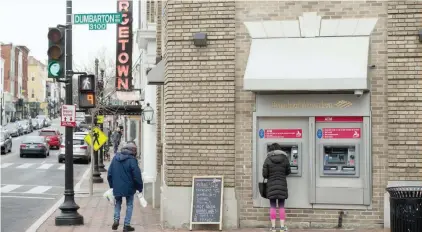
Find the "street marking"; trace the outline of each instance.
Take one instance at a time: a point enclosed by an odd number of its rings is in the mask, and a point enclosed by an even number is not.
[[[61,170],[65,170],[65,165],[62,165],[57,169]]]
[[[0,191],[1,193],[5,193],[10,192],[22,186],[23,185],[6,185],[2,187],[1,186]]]
[[[48,169],[55,164],[42,164],[41,166],[36,169]]]
[[[30,199],[40,199],[49,200],[53,200],[57,198],[45,197],[35,197],[19,196],[11,196],[1,195],[2,198],[15,198]]]
[[[2,163],[0,168],[6,168],[14,164],[12,163],[3,163],[3,165]]]
[[[32,194],[40,194],[47,191],[47,190],[51,189],[51,186],[39,186],[35,187],[25,192],[25,193]]]
[[[24,169],[28,168],[34,164],[35,163],[26,163],[17,167],[18,168],[24,168]]]
[[[64,196],[63,196],[48,210],[29,227],[26,231],[27,232],[36,232],[39,227],[52,215],[63,202],[64,200]],[[74,188],[75,192],[79,191],[81,187],[83,181],[87,178],[90,173],[91,169],[89,168],[87,168],[82,177],[79,181],[75,186]]]

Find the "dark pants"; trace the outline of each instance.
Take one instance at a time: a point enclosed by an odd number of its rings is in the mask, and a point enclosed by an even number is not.
[[[114,153],[117,153],[118,148],[119,144],[115,143],[117,144],[114,144]]]

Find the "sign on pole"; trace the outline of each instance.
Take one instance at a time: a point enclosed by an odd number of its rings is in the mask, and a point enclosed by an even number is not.
[[[76,106],[74,105],[62,105],[61,110],[61,126],[68,127],[76,127]]]
[[[81,24],[88,24],[89,26],[89,30],[106,30],[107,28],[107,24],[118,24],[122,23],[123,18],[123,14],[121,13],[90,13],[86,14],[74,14],[72,23],[76,25]]]
[[[92,130],[92,132],[85,136],[84,141],[85,139],[86,143],[93,147],[94,150],[97,151],[107,142],[108,138],[100,128],[96,127],[95,126]],[[91,135],[92,133],[92,137]]]

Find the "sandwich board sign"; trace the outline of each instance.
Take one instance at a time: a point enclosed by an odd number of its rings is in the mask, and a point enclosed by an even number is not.
[[[76,106],[74,105],[62,105],[61,110],[61,126],[68,127],[76,127]]]

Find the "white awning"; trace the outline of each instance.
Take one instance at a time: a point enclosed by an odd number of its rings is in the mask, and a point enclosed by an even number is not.
[[[163,60],[156,65],[156,66],[151,69],[147,75],[147,84],[150,85],[163,85],[165,77],[164,76],[165,68],[165,64]]]
[[[252,39],[248,61],[244,76],[244,89],[254,91],[298,90],[305,91],[344,90],[364,90],[368,89],[368,81],[367,77],[368,69],[369,41],[370,42],[369,36],[356,36],[352,37],[324,37],[302,38],[276,38]]]

